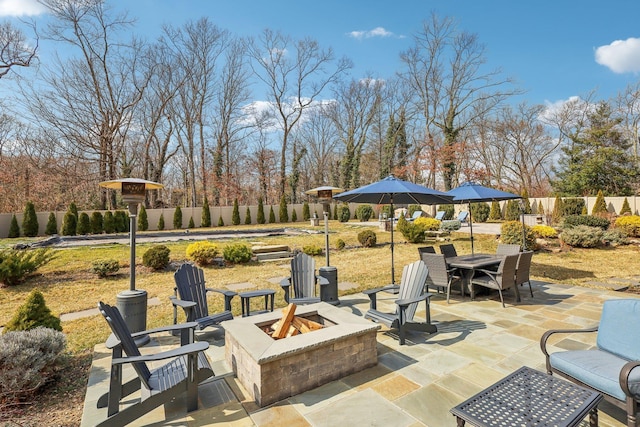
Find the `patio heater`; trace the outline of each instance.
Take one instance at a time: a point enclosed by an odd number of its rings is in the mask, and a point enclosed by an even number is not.
[[[337,194],[345,190],[336,187],[324,186],[312,189],[305,192],[307,194],[316,196],[323,205],[325,244],[325,248],[326,266],[318,268],[318,274],[328,280],[329,284],[321,287],[321,300],[334,305],[339,305],[337,282],[337,268],[330,266],[330,258],[329,235],[328,221],[330,208],[330,203],[334,194]]]
[[[99,185],[104,188],[121,190],[122,199],[128,206],[130,225],[130,271],[129,290],[120,292],[117,296],[116,305],[131,332],[139,332],[146,330],[147,306],[147,291],[135,288],[136,240],[136,232],[138,208],[138,204],[144,202],[147,189],[148,190],[163,188],[163,185],[155,182],[132,178],[125,178],[116,180],[101,182]],[[148,343],[150,339],[148,335],[136,338],[136,345],[142,346]]]

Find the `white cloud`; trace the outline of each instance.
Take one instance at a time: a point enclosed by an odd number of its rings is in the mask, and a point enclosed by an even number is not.
[[[595,59],[597,63],[606,66],[614,72],[620,74],[630,72],[636,73],[640,72],[640,38],[629,38],[626,40],[617,40],[608,45],[600,46],[595,51]]]
[[[38,15],[46,12],[46,8],[35,0],[0,0],[0,16],[29,16]]]
[[[377,27],[373,29],[365,31],[354,31],[347,33],[348,36],[359,40],[367,38],[380,37],[386,38],[387,37],[391,37],[404,38],[404,36],[398,36],[382,27]]]

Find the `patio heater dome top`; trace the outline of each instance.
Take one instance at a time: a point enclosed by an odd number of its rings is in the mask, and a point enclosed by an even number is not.
[[[114,180],[100,182],[99,185],[104,188],[120,190],[122,191],[122,197],[125,202],[144,202],[146,190],[152,190],[164,188],[164,185],[159,183],[138,178],[123,178]]]

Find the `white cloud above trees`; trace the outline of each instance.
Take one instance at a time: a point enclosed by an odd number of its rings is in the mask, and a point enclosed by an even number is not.
[[[0,16],[32,16],[41,14],[45,12],[47,9],[36,0],[0,0]]]
[[[608,45],[598,47],[595,51],[595,59],[597,63],[605,66],[615,73],[621,74],[624,73],[636,73],[640,72],[640,38],[629,38],[625,40],[616,40]]]
[[[404,38],[404,36],[394,34],[394,33],[387,30],[383,27],[376,27],[375,29],[369,30],[352,31],[346,34],[350,37],[360,40],[370,38],[378,37],[385,38],[389,37]]]

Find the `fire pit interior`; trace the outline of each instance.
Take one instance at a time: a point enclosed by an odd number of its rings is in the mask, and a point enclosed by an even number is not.
[[[226,358],[240,382],[259,406],[264,406],[303,392],[377,364],[376,332],[381,326],[326,303],[294,307],[294,315],[286,312],[291,306],[284,310],[222,322],[225,332],[225,352]],[[303,323],[312,322],[322,326],[302,333],[294,332],[278,340],[265,333],[276,322],[285,319],[290,314],[290,323],[297,316]]]

